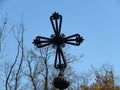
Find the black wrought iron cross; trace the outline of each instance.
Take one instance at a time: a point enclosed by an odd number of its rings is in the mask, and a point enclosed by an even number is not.
[[[69,44],[78,46],[79,45],[81,44],[84,39],[78,34],[71,35],[67,37],[65,37],[65,35],[61,33],[62,17],[62,16],[55,12],[51,17],[50,15],[50,20],[54,31],[54,35],[53,33],[50,38],[39,36],[36,37],[36,39],[34,39],[33,44],[39,48],[41,48],[52,44],[53,48],[57,49],[56,50],[56,53],[54,66],[56,69],[65,68],[66,66],[66,61],[64,57],[63,50],[62,52],[62,47],[65,47],[65,44]]]
[[[66,62],[63,51],[62,52],[62,47],[65,47],[65,44],[69,44],[77,46],[81,44],[84,39],[78,34],[71,35],[66,37],[65,35],[61,33],[62,17],[62,16],[55,12],[51,17],[50,15],[50,20],[54,31],[54,35],[53,33],[50,38],[39,36],[36,37],[36,39],[34,39],[33,44],[39,48],[46,47],[44,46],[52,45],[53,48],[56,49],[56,53],[55,57],[54,66],[56,69],[60,69],[60,70],[64,68],[66,68],[67,65]],[[64,86],[60,86],[58,87],[63,87]],[[61,88],[61,89],[62,90],[64,88]],[[60,74],[62,74],[61,72]]]

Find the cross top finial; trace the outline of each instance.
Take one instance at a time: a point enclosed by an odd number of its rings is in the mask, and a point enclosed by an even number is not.
[[[56,13],[53,13],[52,17],[55,19],[57,19],[62,16],[58,14],[60,13],[55,12]]]

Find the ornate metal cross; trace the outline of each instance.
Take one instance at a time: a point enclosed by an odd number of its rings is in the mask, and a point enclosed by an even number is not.
[[[55,12],[51,17],[50,15],[50,20],[54,31],[54,35],[53,33],[50,38],[45,37],[41,36],[37,36],[36,39],[33,40],[33,44],[36,46],[38,47],[36,48],[40,48],[50,45],[52,45],[53,48],[56,49],[56,53],[55,57],[54,66],[55,68],[60,70],[59,76],[58,77],[54,79],[54,83],[55,87],[61,90],[67,88],[69,85],[69,80],[68,83],[67,85],[60,85],[63,84],[67,84],[65,83],[64,83],[64,79],[63,82],[60,81],[62,79],[60,78],[65,79],[66,81],[68,80],[64,77],[63,73],[63,69],[65,69],[67,65],[62,48],[65,47],[65,44],[69,44],[77,46],[81,44],[84,39],[78,34],[71,35],[66,37],[65,35],[61,33],[62,17],[62,16]]]

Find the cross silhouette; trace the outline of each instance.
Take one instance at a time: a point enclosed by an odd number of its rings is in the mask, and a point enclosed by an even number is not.
[[[50,20],[54,31],[54,35],[53,33],[50,38],[39,36],[35,37],[37,38],[33,40],[33,44],[36,46],[38,47],[36,48],[40,48],[50,45],[52,45],[53,48],[56,49],[56,53],[55,58],[54,67],[57,69],[66,68],[67,65],[66,62],[63,51],[62,52],[62,47],[65,47],[65,44],[69,44],[77,46],[81,44],[84,39],[78,34],[75,34],[65,37],[65,35],[61,33],[62,17],[62,16],[55,12],[51,17],[50,15]]]

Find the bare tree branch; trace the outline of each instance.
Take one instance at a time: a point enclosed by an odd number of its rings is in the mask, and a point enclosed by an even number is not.
[[[6,27],[8,20],[7,15],[7,13],[5,17],[2,17],[2,24],[0,26],[0,58],[2,58],[3,53],[4,53],[2,44],[3,44],[4,40],[6,36]],[[2,52],[2,51],[3,51],[3,52]]]
[[[20,63],[18,67],[18,68],[15,79],[16,79],[15,82],[15,90],[17,90],[18,86],[18,81],[20,73],[20,72],[22,65],[24,57],[24,37],[23,39],[24,33],[24,27],[23,22],[20,26],[21,32],[21,39],[20,40],[16,39],[19,41],[21,48],[21,55],[22,53]]]
[[[19,46],[20,48],[20,43],[18,41],[17,52],[17,53],[14,61],[11,67],[7,77],[6,80],[6,85],[5,83],[6,89],[7,90],[8,90],[8,87],[7,87],[10,76],[14,67],[17,62],[19,54],[20,49]]]

